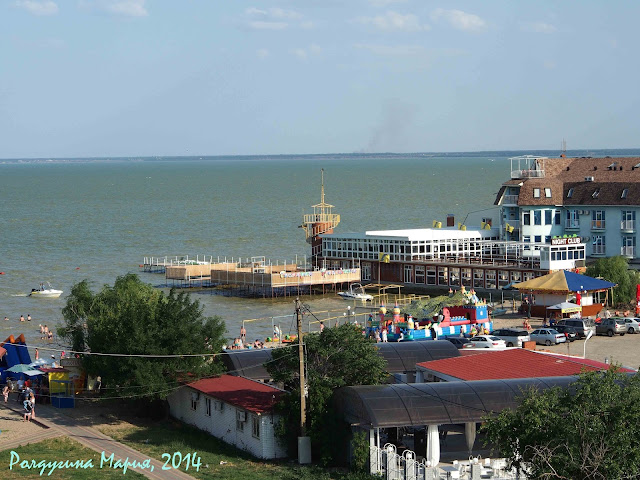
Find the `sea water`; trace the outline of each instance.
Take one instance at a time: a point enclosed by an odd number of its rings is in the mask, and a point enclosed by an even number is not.
[[[309,255],[310,249],[300,225],[303,213],[312,213],[311,205],[320,203],[321,168],[325,171],[325,202],[334,205],[342,220],[336,232],[430,227],[434,219],[444,222],[447,214],[455,215],[456,222],[463,221],[467,213],[492,207],[500,185],[510,177],[509,151],[480,154],[276,156],[272,157],[97,159],[65,161],[7,161],[0,164],[0,190],[3,196],[0,209],[0,233],[2,241],[0,260],[0,339],[24,333],[30,346],[43,345],[37,325],[46,324],[51,328],[62,322],[61,310],[72,285],[87,278],[96,290],[129,272],[138,273],[144,256],[209,255],[231,258],[261,256],[280,263]],[[208,316],[218,315],[226,322],[229,337],[238,336],[242,319],[263,319],[246,324],[248,339],[263,338],[272,334],[272,322],[280,325],[284,333],[293,333],[293,299],[252,299],[228,297],[207,290],[192,293]],[[318,320],[345,312],[348,303],[332,294],[303,298],[312,312],[335,312],[317,314]],[[50,282],[53,288],[65,290],[60,299],[36,299],[26,295],[41,282]],[[161,288],[165,283],[164,274],[139,273],[143,280]],[[21,315],[33,317],[31,323],[17,321]]]

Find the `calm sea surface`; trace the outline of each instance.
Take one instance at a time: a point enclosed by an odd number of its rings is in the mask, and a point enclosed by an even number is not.
[[[303,230],[299,228],[303,212],[311,212],[310,206],[320,201],[320,169],[325,168],[326,202],[333,204],[343,220],[336,232],[427,227],[436,219],[444,221],[448,212],[461,219],[469,212],[490,207],[502,182],[509,178],[508,153],[467,156],[402,156],[387,158],[364,158],[360,156],[248,158],[193,158],[23,163],[9,162],[0,165],[0,229],[1,233],[0,274],[0,337],[24,333],[32,347],[40,343],[38,324],[56,325],[61,322],[61,309],[73,283],[89,278],[96,290],[124,273],[137,272],[144,256],[185,255],[208,255],[234,257],[264,256],[276,262],[310,254]],[[192,295],[203,304],[206,315],[219,315],[225,320],[230,337],[237,335],[243,319],[288,315],[293,312],[292,300],[240,299],[205,292]],[[333,295],[304,298],[313,311],[344,310],[347,303]],[[26,294],[44,280],[66,293],[58,300],[28,298]],[[247,324],[248,338],[263,338],[271,333],[271,320]],[[164,275],[140,273],[142,279],[156,286],[164,283]],[[291,326],[291,318],[276,319],[286,334]],[[31,324],[18,322],[19,316],[33,316]]]

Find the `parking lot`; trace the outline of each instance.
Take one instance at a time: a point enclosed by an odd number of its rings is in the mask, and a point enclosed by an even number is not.
[[[627,334],[623,336],[616,335],[612,337],[595,335],[586,342],[586,358],[603,362],[607,361],[620,364],[626,367],[636,369],[640,368],[640,334]],[[547,350],[551,352],[579,356],[583,355],[585,341],[580,339],[575,341],[550,346],[538,345],[536,350]],[[510,315],[493,318],[494,328],[522,328],[524,317]],[[541,319],[531,318],[530,323],[533,330],[542,327]]]

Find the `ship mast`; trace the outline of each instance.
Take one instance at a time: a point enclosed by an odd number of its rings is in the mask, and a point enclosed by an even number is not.
[[[321,251],[322,244],[321,235],[329,233],[333,233],[333,229],[340,223],[340,215],[332,212],[334,206],[325,202],[324,177],[324,168],[321,171],[321,203],[312,206],[313,210],[313,214],[303,214],[303,222],[301,226],[305,231],[307,243],[311,244],[312,248],[312,256],[314,259],[314,263]]]

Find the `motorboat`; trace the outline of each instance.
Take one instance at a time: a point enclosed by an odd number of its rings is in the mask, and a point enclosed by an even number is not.
[[[44,283],[40,283],[39,288],[32,290],[29,296],[43,298],[56,298],[60,297],[63,292],[62,290],[57,290],[52,288],[50,284],[47,281],[47,287],[45,287]]]
[[[346,291],[338,292],[337,294],[346,300],[356,300],[369,301],[373,300],[373,296],[369,294],[365,293],[364,289],[361,284],[355,283],[350,285],[349,289]]]

